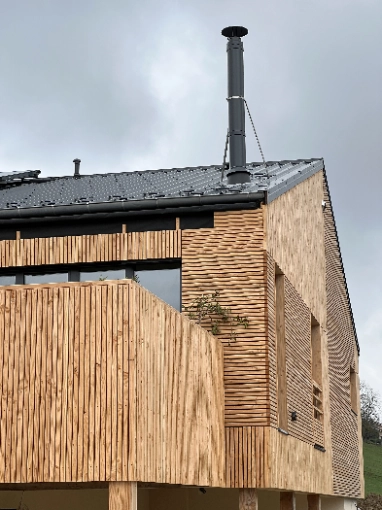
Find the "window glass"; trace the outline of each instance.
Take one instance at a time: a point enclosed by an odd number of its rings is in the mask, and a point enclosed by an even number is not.
[[[49,283],[53,283],[68,282],[68,273],[48,273],[46,274],[25,274],[24,279],[25,284],[34,284]]]
[[[80,281],[93,281],[114,280],[118,280],[126,278],[126,269],[118,269],[116,270],[92,271],[80,272]]]
[[[16,276],[14,275],[3,275],[5,276],[0,276],[0,285],[12,285],[16,283]]]
[[[181,307],[180,290],[180,268],[176,269],[146,270],[137,271],[134,273],[138,280],[139,284],[179,311]]]

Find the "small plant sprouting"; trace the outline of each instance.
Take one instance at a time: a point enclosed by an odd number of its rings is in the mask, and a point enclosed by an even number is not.
[[[132,280],[138,284],[140,284],[140,282],[139,278],[135,273],[132,278]]]
[[[248,318],[233,314],[231,308],[222,306],[219,301],[219,292],[217,291],[211,294],[203,294],[199,297],[195,298],[193,302],[187,306],[183,306],[183,308],[189,318],[199,324],[202,324],[206,319],[209,323],[209,330],[213,335],[217,335],[221,333],[221,325],[226,324],[230,330],[230,341],[236,341],[236,330],[240,327],[247,329],[249,325]]]

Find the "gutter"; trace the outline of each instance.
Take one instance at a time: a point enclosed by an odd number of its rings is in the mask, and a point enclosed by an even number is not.
[[[109,202],[54,206],[50,206],[26,208],[20,208],[0,210],[0,226],[7,226],[15,221],[55,219],[58,220],[63,217],[69,218],[75,215],[79,216],[83,219],[95,219],[93,215],[106,215],[118,213],[132,213],[141,211],[154,212],[169,212],[168,209],[191,208],[217,208],[220,206],[231,206],[235,204],[248,204],[265,200],[265,191],[252,192],[254,193],[241,194],[237,193],[220,195],[211,195],[153,199],[134,200],[114,202]]]

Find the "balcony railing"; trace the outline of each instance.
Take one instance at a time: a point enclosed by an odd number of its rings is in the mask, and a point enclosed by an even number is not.
[[[122,480],[195,485],[222,485],[224,477],[224,402],[222,346],[217,339],[134,282],[124,281],[31,285],[0,288],[0,400],[1,406],[0,429],[0,483],[116,481]]]

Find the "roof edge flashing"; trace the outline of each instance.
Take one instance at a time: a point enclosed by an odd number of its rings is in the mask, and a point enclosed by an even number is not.
[[[302,182],[306,179],[312,176],[325,168],[324,161],[323,159],[319,159],[315,160],[311,160],[310,163],[311,166],[303,171],[298,171],[294,174],[285,179],[280,182],[275,181],[273,185],[271,180],[269,187],[266,194],[266,203],[270,203],[281,195],[288,191]]]

